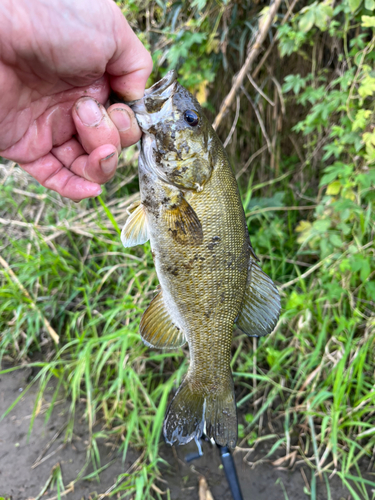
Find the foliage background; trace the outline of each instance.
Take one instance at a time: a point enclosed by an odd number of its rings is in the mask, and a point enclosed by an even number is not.
[[[375,364],[374,360],[375,320],[374,212],[375,192],[374,61],[375,31],[375,0],[296,1],[282,3],[260,55],[218,131],[226,147],[237,176],[253,244],[265,270],[281,288],[283,311],[274,334],[258,341],[237,333],[233,343],[233,367],[240,418],[240,447],[250,448],[265,440],[270,443],[269,456],[281,449],[286,468],[301,460],[318,475],[338,474],[354,499],[369,499],[375,482],[362,476],[373,469],[375,442]],[[158,444],[167,401],[186,369],[186,350],[169,354],[144,348],[137,333],[140,317],[158,285],[148,245],[124,252],[117,232],[126,219],[126,207],[137,198],[136,149],[131,147],[122,157],[118,174],[106,187],[102,198],[76,205],[38,186],[16,166],[5,162],[0,167],[0,257],[0,359],[38,368],[35,381],[41,385],[33,416],[39,413],[44,389],[51,378],[57,379],[55,398],[62,389],[71,399],[71,419],[67,439],[72,432],[77,400],[86,401],[88,428],[99,422],[101,431],[92,431],[87,457],[100,469],[96,440],[103,435],[122,438],[120,448],[124,456],[129,445],[144,451],[135,473],[121,476],[113,492],[133,498],[162,498],[152,486],[158,471]],[[191,1],[133,0],[118,3],[135,31],[153,54],[154,68],[150,84],[172,68],[177,68],[180,82],[192,91],[204,105],[208,116],[213,120],[247,54],[268,5],[260,1],[198,0]],[[51,341],[45,318],[61,338],[58,347]],[[305,493],[314,498],[315,474]]]

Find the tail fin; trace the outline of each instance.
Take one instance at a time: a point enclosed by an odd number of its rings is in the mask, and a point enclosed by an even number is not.
[[[175,443],[179,445],[187,444],[193,439],[199,439],[204,432],[209,438],[213,438],[218,445],[234,448],[237,440],[237,415],[233,384],[230,374],[227,382],[213,393],[208,391],[202,392],[202,384],[195,384],[188,376],[184,380],[168,408],[163,427],[164,436],[167,443],[172,445]]]

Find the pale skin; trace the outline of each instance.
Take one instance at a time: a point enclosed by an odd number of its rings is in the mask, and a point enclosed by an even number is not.
[[[120,10],[112,0],[44,0],[1,0],[0,8],[0,156],[15,161],[41,184],[74,201],[96,196],[101,192],[101,185],[114,176],[121,149],[137,142],[142,133],[131,109],[124,104],[116,104],[105,109],[111,89],[127,100],[141,99],[152,68],[151,57],[129,26]]]

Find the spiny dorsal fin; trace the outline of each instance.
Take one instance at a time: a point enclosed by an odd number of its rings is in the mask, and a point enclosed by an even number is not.
[[[149,238],[147,229],[147,225],[146,214],[145,209],[142,203],[139,203],[137,207],[131,213],[126,222],[121,234],[121,240],[123,244],[126,248],[146,243]],[[134,208],[134,203],[130,208]]]
[[[267,276],[255,262],[250,259],[247,286],[238,318],[236,322],[237,326],[245,333],[250,336],[264,336],[272,332],[275,327],[279,317],[280,311],[280,299],[278,291],[272,280]]]
[[[143,315],[140,324],[140,331],[143,342],[150,347],[170,349],[178,348],[186,343],[185,337],[182,331],[174,325],[170,316],[165,306],[163,298],[162,291],[161,291],[154,298]]]
[[[198,245],[202,243],[203,239],[203,235],[202,226],[194,210],[188,202],[182,197],[180,202],[177,207],[165,209],[164,216],[167,226],[172,237],[177,243],[185,245]]]

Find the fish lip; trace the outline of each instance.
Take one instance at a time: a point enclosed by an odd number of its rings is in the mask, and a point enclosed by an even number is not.
[[[175,70],[171,70],[160,81],[156,82],[153,86],[146,90],[143,98],[133,102],[130,106],[135,114],[138,123],[143,133],[147,133],[151,127],[160,121],[171,113],[171,100],[177,89],[177,74]]]
[[[175,90],[176,85],[177,81],[177,72],[174,70],[170,70],[164,77],[149,88],[145,90],[144,95],[141,99],[139,99],[132,101],[126,102],[127,105],[131,107],[135,114],[142,115],[149,113],[147,104],[153,102],[157,104],[160,102],[160,107],[162,107],[162,104],[172,96]]]

